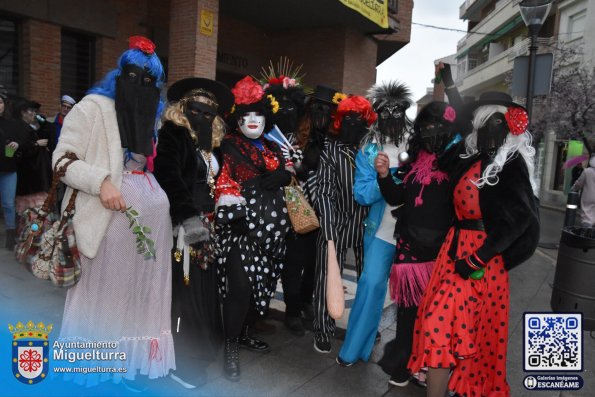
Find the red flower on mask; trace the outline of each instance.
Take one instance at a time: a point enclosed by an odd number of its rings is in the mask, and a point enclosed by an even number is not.
[[[528,124],[528,117],[527,113],[523,108],[517,107],[509,107],[505,114],[505,118],[507,122],[510,132],[514,135],[519,135],[525,132],[527,128]]]
[[[154,54],[156,46],[151,40],[143,36],[131,36],[129,39],[129,49],[138,49],[147,55],[151,55]]]
[[[247,105],[255,103],[261,100],[264,94],[264,91],[261,85],[254,80],[251,76],[245,76],[242,80],[238,81],[232,90],[231,90],[235,97],[235,104],[240,105],[244,104]]]
[[[269,85],[282,85],[284,80],[285,76],[281,75],[278,77],[272,78],[268,80]]]

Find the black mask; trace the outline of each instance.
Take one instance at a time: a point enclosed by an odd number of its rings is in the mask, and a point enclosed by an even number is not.
[[[316,101],[310,106],[310,113],[312,121],[312,127],[317,130],[326,131],[330,125],[331,119],[331,105],[324,102]]]
[[[378,113],[378,128],[384,141],[387,136],[393,143],[398,144],[402,139],[406,125],[405,110],[406,112],[407,107],[403,105],[398,104],[396,105],[388,105],[381,108]]]
[[[197,144],[199,148],[208,151],[212,150],[212,127],[214,119],[216,115],[216,111],[214,108],[203,103],[193,101],[186,104],[184,113],[188,120],[191,126],[193,131],[197,134],[198,140]]]
[[[120,76],[116,77],[116,86],[115,107],[122,148],[127,148],[134,153],[149,155],[153,154],[152,138],[156,120],[156,114],[160,95],[159,90],[156,86],[156,78],[147,71],[133,64],[123,66]]]
[[[490,116],[483,126],[478,129],[477,134],[477,148],[479,152],[489,155],[491,158],[503,144],[509,132],[509,129],[505,118],[502,113],[495,113],[491,116]]]
[[[450,132],[448,127],[443,125],[442,123],[437,122],[435,123],[426,124],[420,126],[419,135],[425,150],[430,153],[441,154],[444,150],[450,139]]]
[[[292,133],[297,131],[298,125],[298,110],[296,104],[288,98],[283,98],[279,100],[280,107],[279,111],[275,115],[275,123],[283,133]]]
[[[366,132],[366,122],[358,113],[354,112],[348,112],[343,118],[342,122],[339,136],[339,140],[343,143],[357,145],[365,134]]]

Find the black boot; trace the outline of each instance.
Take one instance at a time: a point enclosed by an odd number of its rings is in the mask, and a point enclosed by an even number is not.
[[[285,320],[285,324],[292,334],[300,337],[305,335],[305,329],[302,320],[301,316],[290,316],[286,315]]]
[[[238,338],[225,338],[224,355],[224,375],[227,380],[235,382],[240,380],[239,348]]]
[[[242,333],[239,339],[239,343],[240,347],[256,352],[264,353],[270,351],[270,346],[265,342],[254,338],[249,335],[249,326],[243,326]]]
[[[8,250],[14,250],[14,247],[16,243],[16,234],[15,229],[6,229],[6,235],[5,248]]]

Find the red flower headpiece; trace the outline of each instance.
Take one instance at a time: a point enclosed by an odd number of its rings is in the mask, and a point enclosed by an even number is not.
[[[143,36],[131,36],[129,39],[129,49],[138,49],[147,55],[151,55],[154,54],[156,46],[151,40]]]
[[[263,67],[261,71],[261,77],[259,80],[265,91],[271,86],[281,86],[285,89],[296,87],[300,87],[300,83],[304,75],[300,75],[300,71],[302,66],[294,67],[293,62],[289,60],[289,58],[282,56],[277,63],[276,67],[274,66],[272,61],[270,61],[268,68]]]
[[[366,120],[368,127],[377,119],[377,114],[374,112],[370,103],[366,98],[354,95],[340,101],[336,113],[334,123],[334,128],[339,131],[343,118],[348,112],[355,112],[361,115],[364,120]]]
[[[510,132],[514,135],[519,135],[525,132],[527,128],[528,124],[528,115],[526,111],[522,108],[518,107],[509,107],[505,114],[505,118],[507,122]]]
[[[242,80],[238,81],[232,90],[231,90],[235,97],[235,105],[247,105],[255,103],[260,101],[264,95],[264,91],[261,85],[254,80],[251,76],[245,76]]]

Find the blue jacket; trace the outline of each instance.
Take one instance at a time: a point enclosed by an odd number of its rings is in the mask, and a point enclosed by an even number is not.
[[[374,237],[383,217],[386,203],[381,194],[377,181],[377,173],[374,167],[374,161],[378,152],[377,144],[371,143],[358,150],[356,157],[356,163],[355,178],[353,190],[355,200],[361,205],[370,207],[368,215],[364,221],[364,250],[368,247]],[[390,169],[392,174],[396,173],[397,167]]]

